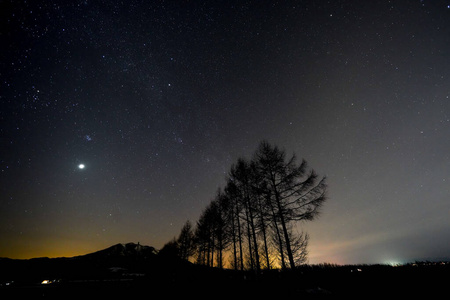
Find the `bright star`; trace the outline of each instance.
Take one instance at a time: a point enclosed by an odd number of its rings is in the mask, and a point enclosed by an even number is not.
[[[79,164],[78,167],[80,169],[84,169],[85,167],[85,165],[83,164]]]

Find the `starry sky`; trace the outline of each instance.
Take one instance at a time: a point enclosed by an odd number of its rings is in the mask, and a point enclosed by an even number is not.
[[[96,251],[120,242],[137,242],[159,248],[178,234],[186,220],[197,221],[201,212],[213,198],[218,187],[224,186],[226,174],[239,157],[250,158],[261,140],[265,139],[306,160],[320,175],[327,175],[329,197],[318,220],[300,225],[310,234],[309,263],[393,263],[422,259],[449,258],[450,251],[450,1],[443,0],[225,1],[92,1],[14,1],[1,2],[0,117],[0,257],[18,258],[72,256]]]

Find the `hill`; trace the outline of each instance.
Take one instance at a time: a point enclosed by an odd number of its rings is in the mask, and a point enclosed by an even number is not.
[[[80,279],[79,278],[87,279],[111,277],[106,275],[116,275],[119,270],[123,272],[130,270],[134,271],[145,268],[156,261],[157,251],[152,247],[142,245],[133,243],[117,244],[105,249],[95,252],[83,255],[73,257],[47,258],[47,257],[28,259],[18,259],[0,258],[0,282],[13,281],[17,284],[22,283],[40,282],[49,278]]]
[[[158,286],[167,286],[167,284],[178,280],[179,276],[184,276],[189,268],[196,268],[190,263],[177,258],[159,254],[155,248],[133,243],[117,244],[102,250],[74,257],[19,259],[0,258],[0,296],[5,294],[32,296],[44,294],[54,294],[63,291],[72,294],[88,293],[93,294],[110,294],[116,296],[122,293],[136,292],[150,284]]]
[[[119,243],[108,248],[92,253],[75,257],[80,259],[87,258],[101,259],[110,258],[115,259],[113,258],[124,257],[144,258],[149,258],[157,254],[157,252],[155,248],[148,246],[144,246],[139,244],[131,243],[123,244]]]

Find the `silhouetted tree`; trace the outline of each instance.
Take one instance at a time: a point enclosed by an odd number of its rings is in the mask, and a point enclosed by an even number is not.
[[[197,253],[197,264],[209,265],[209,257],[211,241],[211,230],[210,225],[208,221],[208,211],[209,210],[205,209],[200,216],[197,224],[194,236],[195,236],[195,241]]]
[[[291,238],[288,231],[289,223],[295,221],[312,220],[319,214],[319,209],[326,199],[325,195],[326,189],[325,177],[318,181],[318,177],[314,170],[308,171],[307,165],[305,159],[297,166],[295,154],[287,161],[285,151],[271,145],[267,142],[263,141],[256,152],[253,159],[256,165],[257,171],[260,176],[260,180],[264,182],[260,187],[261,191],[267,195],[268,199],[269,205],[273,211],[273,218],[276,227],[280,226],[284,241],[279,238],[279,249],[282,256],[285,250],[289,260],[290,267],[295,269],[295,262],[291,242]],[[281,248],[285,245],[285,249]]]
[[[273,235],[274,239],[277,243],[278,253],[279,251],[281,264],[282,269],[286,269],[285,253],[283,245],[283,238],[278,224],[276,211],[272,202],[270,199],[270,194],[268,194],[268,199],[266,203],[269,210],[269,214],[271,217],[271,224],[270,224],[273,231]]]
[[[215,199],[211,201],[201,215],[197,224],[197,228],[195,234],[197,244],[198,258],[202,264],[205,264],[209,266],[214,266],[214,259],[216,259],[218,267],[223,267],[223,253],[228,244],[227,226],[226,219],[226,204],[222,199],[222,192],[219,190],[216,195]]]
[[[158,253],[158,255],[164,256],[167,257],[179,257],[179,247],[178,243],[174,237],[173,239],[166,243],[161,249]]]
[[[204,210],[197,221],[195,230],[192,235],[192,226],[187,222],[182,230],[176,244],[181,257],[187,259],[194,253],[189,250],[194,240],[197,263],[212,266],[216,263],[219,268],[224,266],[224,252],[230,249],[232,253],[232,259],[231,264],[234,268],[243,270],[245,266],[258,272],[262,265],[270,270],[274,256],[275,250],[278,254],[282,268],[293,267],[306,261],[309,236],[303,232],[297,233],[298,222],[312,220],[319,214],[319,210],[326,199],[325,193],[326,189],[325,176],[320,180],[314,170],[308,168],[304,159],[297,165],[295,153],[288,160],[284,151],[263,140],[250,161],[240,158],[231,166],[224,190],[218,189],[214,198]]]
[[[180,258],[187,260],[193,255],[195,251],[194,236],[193,230],[192,227],[191,223],[188,219],[184,225],[181,230],[180,234],[177,240],[179,250],[179,254]]]
[[[261,177],[257,170],[256,165],[254,161],[250,162],[251,177],[251,181],[252,193],[255,205],[256,221],[256,227],[262,237],[263,249],[262,255],[265,261],[266,268],[269,269],[271,268],[270,256],[269,252],[268,233],[267,229],[271,221],[270,218],[270,211],[268,207],[266,202],[266,198],[261,187]]]
[[[295,235],[291,232],[291,242],[292,252],[294,257],[294,261],[296,265],[297,266],[306,263],[307,259],[308,253],[307,247],[309,242],[309,235],[306,233],[302,232],[300,233]]]
[[[237,271],[237,269],[244,270],[243,256],[242,233],[242,227],[240,217],[241,206],[239,200],[239,194],[237,188],[232,179],[228,179],[227,184],[225,188],[225,192],[226,198],[229,204],[228,207],[228,218],[230,241],[232,243],[233,255],[233,266]]]
[[[308,251],[307,248],[309,240],[309,234],[302,232],[298,233],[294,233],[294,229],[293,226],[289,226],[287,231],[288,231],[289,238],[293,257],[295,265],[297,266],[305,263],[307,260]],[[280,239],[284,238],[274,234],[272,237],[273,239],[273,243],[278,253],[278,257],[281,261],[287,254],[286,248],[284,242],[280,243]]]
[[[218,251],[217,264],[219,268],[223,268],[224,262],[223,263],[224,252],[229,246],[231,237],[229,227],[228,220],[229,208],[230,210],[228,198],[219,188],[213,201],[214,207],[214,227],[216,239],[215,247]]]
[[[260,270],[259,251],[258,247],[255,220],[257,212],[256,211],[258,207],[255,200],[256,196],[253,192],[252,170],[250,167],[250,163],[245,160],[240,158],[236,164],[232,166],[229,175],[230,180],[232,181],[235,187],[235,192],[241,208],[242,216],[247,232],[247,238],[249,254],[248,256],[250,261],[250,268],[258,271]]]

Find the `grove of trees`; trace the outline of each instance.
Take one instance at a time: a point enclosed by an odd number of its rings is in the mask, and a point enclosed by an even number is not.
[[[190,221],[186,222],[177,238],[166,244],[175,250],[178,256],[184,259],[190,259],[199,264],[222,268],[226,266],[239,270],[250,269],[258,272],[262,269],[283,268],[293,268],[307,261],[308,234],[299,231],[299,222],[313,220],[318,216],[320,209],[326,200],[326,177],[319,178],[315,171],[309,168],[305,160],[298,162],[296,156],[287,157],[286,152],[275,145],[262,141],[251,159],[240,158],[229,170],[224,188],[219,188],[213,199],[202,212],[194,228]]]

